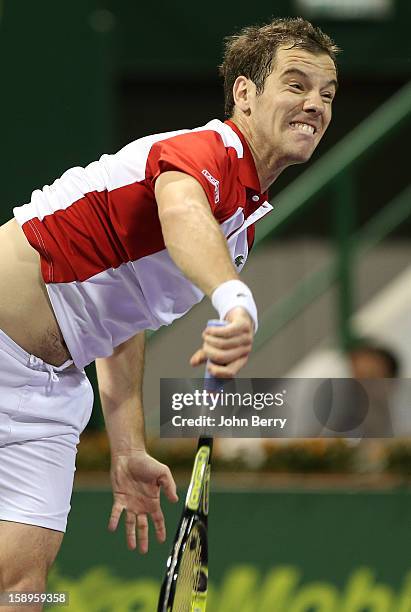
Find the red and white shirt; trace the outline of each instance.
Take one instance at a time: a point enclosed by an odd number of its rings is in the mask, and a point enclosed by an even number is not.
[[[254,223],[272,209],[260,187],[252,155],[241,133],[233,123],[214,120],[199,128],[153,135],[136,140],[113,155],[104,155],[84,168],[76,167],[67,171],[51,185],[33,192],[30,203],[14,208],[14,214],[30,243],[40,253],[42,274],[61,331],[76,366],[82,368],[96,358],[110,355],[115,347],[140,331],[159,328],[182,316],[203,298],[203,293],[187,279],[172,261],[164,244],[154,193],[155,182],[160,173],[175,170],[187,173],[199,181],[205,191],[213,214],[226,238],[230,252],[238,270],[243,267],[254,238]]]

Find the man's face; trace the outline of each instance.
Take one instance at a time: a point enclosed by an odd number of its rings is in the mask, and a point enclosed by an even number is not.
[[[251,96],[250,103],[250,118],[253,131],[258,143],[266,149],[270,147],[275,158],[282,163],[289,165],[308,161],[330,123],[332,102],[336,92],[337,83],[334,62],[327,54],[317,55],[302,49],[294,48],[290,49],[279,48],[275,57],[273,71],[266,79],[263,94]]]

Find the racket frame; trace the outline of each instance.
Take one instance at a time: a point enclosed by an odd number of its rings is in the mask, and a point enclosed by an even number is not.
[[[207,538],[209,497],[210,463],[212,454],[213,438],[207,437],[200,437],[188,490],[182,514],[176,533],[171,552],[168,558],[166,574],[161,589],[158,608],[158,612],[172,612],[179,569],[187,542],[194,527],[198,528],[202,538],[201,570],[204,574],[204,580],[208,581],[208,553]],[[192,611],[204,612],[207,593],[207,584],[199,596],[198,607]]]

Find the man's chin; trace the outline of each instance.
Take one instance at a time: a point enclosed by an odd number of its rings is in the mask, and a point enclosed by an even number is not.
[[[308,150],[310,151],[304,150],[306,151],[300,151],[296,152],[294,151],[292,155],[289,156],[290,161],[290,165],[302,164],[308,162],[311,157],[313,153],[313,150]]]

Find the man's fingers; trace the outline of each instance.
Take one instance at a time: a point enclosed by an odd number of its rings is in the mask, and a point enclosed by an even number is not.
[[[190,365],[194,367],[206,362],[207,361],[207,357],[203,349],[199,349],[194,353],[190,359]]]
[[[228,378],[234,376],[240,368],[237,369],[234,363],[243,358],[247,359],[248,355],[251,351],[253,338],[251,320],[248,315],[245,318],[241,308],[232,310],[233,316],[239,311],[242,316],[224,326],[209,326],[203,332],[202,337],[204,342],[203,347],[195,352],[190,359],[190,364],[194,367],[207,362],[208,359],[219,364],[228,364],[229,370],[224,370],[224,377]]]
[[[207,351],[210,361],[217,364],[224,365],[230,364],[238,360],[238,359],[247,357],[250,352],[251,352],[251,345],[247,347],[241,347],[234,349],[229,350],[211,349]]]
[[[121,514],[123,510],[123,506],[117,503],[114,503],[110,517],[109,521],[108,528],[111,531],[115,531],[117,528]]]
[[[248,318],[233,321],[225,326],[217,327],[207,327],[203,333],[203,350],[206,357],[215,365],[219,366],[224,366],[224,369],[213,369],[208,365],[208,371],[216,376],[220,376],[224,378],[230,378],[236,375],[246,361],[252,349],[253,335],[249,319]]]
[[[222,326],[211,326],[207,327],[203,332],[212,336],[223,338],[229,338],[237,336],[241,333],[251,333],[252,330],[251,321],[245,320],[238,321],[232,322],[226,325]]]
[[[160,508],[155,512],[151,513],[151,517],[154,525],[157,538],[160,543],[164,542],[166,539],[166,533],[165,522],[163,514]]]
[[[248,346],[252,344],[253,340],[253,335],[250,333],[242,333],[239,335],[234,336],[230,338],[224,338],[213,336],[209,334],[205,331],[203,334],[203,339],[206,347],[209,346],[220,349],[229,349],[236,348],[242,346]]]
[[[142,554],[148,553],[148,522],[146,514],[139,514],[137,517],[137,529],[138,533],[139,549]]]
[[[216,364],[211,362],[207,365],[207,369],[211,375],[217,378],[233,378],[246,363],[249,357],[247,356],[232,362],[227,366]]]
[[[127,544],[130,550],[134,550],[136,547],[136,518],[134,513],[127,511],[126,514],[125,526],[126,530],[126,534]]]

